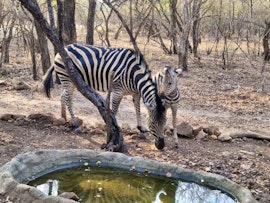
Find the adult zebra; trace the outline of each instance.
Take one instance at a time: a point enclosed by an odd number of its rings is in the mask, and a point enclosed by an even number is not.
[[[111,91],[113,92],[112,101],[112,112],[116,114],[121,100],[124,95],[132,95],[137,114],[141,113],[140,112],[139,104],[141,95],[143,101],[148,110],[148,123],[149,129],[152,135],[155,136],[155,144],[158,149],[163,149],[165,145],[164,136],[164,128],[166,121],[165,109],[158,94],[156,84],[152,81],[150,71],[142,56],[130,49],[118,48],[107,48],[87,45],[71,44],[65,48],[74,65],[85,82],[92,88],[97,91],[107,92],[110,86],[112,87]],[[54,59],[54,63],[45,75],[44,85],[47,96],[50,97],[50,92],[52,76],[53,71],[55,71],[59,78],[64,89],[61,97],[62,117],[66,119],[66,114],[65,105],[67,106],[70,114],[72,123],[75,128],[79,128],[73,112],[72,105],[73,85],[66,70],[63,62],[59,54],[57,54]],[[144,131],[140,119],[137,119],[138,128],[140,131]]]
[[[156,73],[153,77],[153,81],[157,84],[158,89],[158,93],[160,96],[167,112],[167,108],[171,108],[173,120],[172,119],[173,128],[173,132],[175,143],[175,148],[179,147],[178,139],[176,126],[177,122],[177,111],[180,100],[180,91],[178,87],[178,78],[180,74],[181,76],[182,70],[183,69],[177,69],[173,67],[167,66],[165,66],[164,70],[165,71]]]

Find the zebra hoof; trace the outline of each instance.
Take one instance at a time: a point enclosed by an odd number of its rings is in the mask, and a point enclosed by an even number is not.
[[[147,129],[142,126],[137,126],[137,127],[140,132],[140,133],[144,133],[148,132]]]
[[[82,128],[80,126],[75,129],[75,133],[80,134],[82,133]]]

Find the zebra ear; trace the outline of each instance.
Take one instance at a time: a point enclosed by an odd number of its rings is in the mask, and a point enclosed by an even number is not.
[[[155,106],[152,104],[148,102],[146,102],[145,105],[148,109],[153,110],[155,110]]]

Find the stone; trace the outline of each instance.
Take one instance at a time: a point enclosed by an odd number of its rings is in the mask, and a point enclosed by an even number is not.
[[[56,119],[54,115],[50,113],[44,114],[39,113],[35,114],[31,114],[27,117],[30,119],[42,122],[46,124],[52,124],[54,123]]]
[[[202,130],[209,135],[214,135],[219,136],[221,133],[218,127],[214,126],[210,126],[206,127]]]
[[[131,126],[130,128],[129,124],[125,123],[122,123],[121,127],[122,129],[127,131],[131,131]]]
[[[193,133],[193,129],[191,125],[190,124],[186,122],[182,122],[181,124],[177,125],[177,134],[181,136],[192,138],[194,137]]]
[[[28,90],[32,88],[28,85],[26,84],[19,84],[15,86],[14,89],[19,91],[22,90]]]
[[[5,114],[1,116],[0,119],[4,121],[7,121],[14,120],[14,115],[12,114]]]
[[[103,134],[106,132],[104,131],[103,130],[98,128],[94,128],[91,132],[91,134],[100,135],[98,134]]]
[[[210,135],[210,138],[214,140],[217,140],[218,139],[216,135]]]
[[[76,120],[79,126],[82,126],[83,124],[83,120],[78,117],[76,117]]]
[[[0,85],[5,86],[7,86],[7,80],[0,80]]]
[[[95,126],[95,128],[102,129],[100,130],[105,130],[106,129],[106,125],[103,123],[96,123]]]
[[[54,126],[58,126],[65,125],[66,124],[66,120],[63,118],[58,118],[60,119],[55,119],[53,123]]]
[[[204,139],[207,135],[202,129],[196,136],[195,139],[200,140]]]
[[[74,200],[77,201],[79,200],[79,197],[73,192],[64,192],[59,195],[57,196],[62,197],[68,199]]]
[[[193,135],[196,136],[203,130],[203,127],[201,126],[197,127],[199,128],[194,128],[193,131]]]
[[[225,134],[221,134],[218,136],[218,140],[223,142],[232,140],[232,137],[228,134],[223,133]]]

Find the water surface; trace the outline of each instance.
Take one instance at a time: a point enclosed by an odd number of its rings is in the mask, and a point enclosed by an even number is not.
[[[141,173],[114,168],[92,167],[78,167],[58,171],[45,175],[30,182],[28,184],[36,187],[40,190],[47,194],[56,196],[64,192],[75,192],[80,197],[81,202],[88,203],[152,203],[204,203],[235,203],[234,199],[219,191],[210,189],[194,183],[189,183],[171,178],[156,176],[146,173]]]

